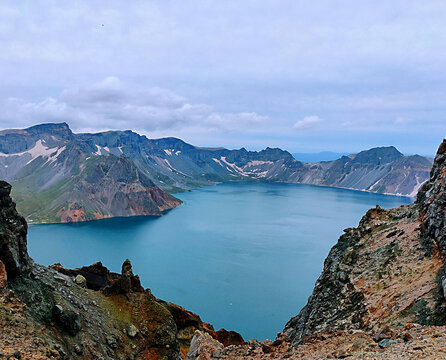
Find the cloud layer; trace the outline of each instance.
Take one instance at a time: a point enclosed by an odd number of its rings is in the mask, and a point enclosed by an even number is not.
[[[347,152],[378,145],[396,145],[401,151],[432,153],[446,132],[446,28],[445,24],[446,2],[442,0],[399,0],[383,2],[346,0],[334,1],[261,0],[189,1],[134,0],[129,2],[92,0],[65,3],[43,0],[23,2],[5,0],[0,3],[0,128],[25,126],[43,121],[67,121],[78,129],[130,128],[148,131],[157,136],[171,135],[185,138],[199,145],[245,146],[249,147],[280,146],[296,152],[327,150]],[[316,116],[324,121],[310,120],[309,116]]]
[[[64,89],[58,98],[48,98],[39,102],[30,102],[17,98],[7,98],[0,104],[3,110],[0,114],[0,122],[6,127],[13,127],[18,124],[29,125],[41,122],[69,122],[74,129],[136,129],[149,132],[163,130],[175,131],[179,129],[190,128],[228,132],[243,132],[249,127],[266,121],[267,117],[258,115],[254,112],[228,113],[214,112],[211,106],[203,104],[190,104],[187,99],[168,90],[155,87],[141,90],[126,86],[116,77],[107,77],[102,81],[83,88]]]

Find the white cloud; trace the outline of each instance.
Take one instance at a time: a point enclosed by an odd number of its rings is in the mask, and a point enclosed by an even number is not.
[[[323,122],[323,119],[315,115],[309,115],[311,116],[306,116],[301,120],[297,121],[294,125],[293,128],[297,130],[305,130],[310,129],[316,127],[321,123]]]
[[[227,113],[222,113],[214,111],[211,106],[204,104],[190,104],[187,99],[168,90],[156,87],[145,89],[140,89],[128,86],[115,77],[108,77],[102,81],[83,88],[64,89],[59,98],[48,98],[39,102],[30,102],[17,98],[8,98],[1,101],[2,112],[0,116],[0,123],[3,128],[12,127],[17,123],[28,125],[44,122],[52,122],[63,121],[67,122],[75,129],[135,129],[147,131],[193,128],[204,130],[214,130],[226,132],[243,131],[251,126],[265,121],[267,117],[259,115],[253,112]]]

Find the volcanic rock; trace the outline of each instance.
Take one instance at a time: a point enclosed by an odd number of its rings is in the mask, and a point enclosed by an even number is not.
[[[27,252],[27,243],[26,239],[27,233],[27,224],[24,218],[16,212],[16,207],[10,196],[11,189],[11,185],[5,182],[0,180],[0,260],[4,263],[8,277],[13,278],[22,275],[28,275],[30,271],[31,261]]]

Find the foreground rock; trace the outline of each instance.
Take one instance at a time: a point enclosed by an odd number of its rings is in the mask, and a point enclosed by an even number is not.
[[[26,276],[29,272],[31,267],[31,263],[27,251],[27,224],[24,218],[17,213],[15,204],[10,197],[11,186],[7,183],[0,180],[0,260],[4,265],[9,277],[13,278],[22,275]]]
[[[151,294],[151,290],[142,288],[138,276],[133,274],[131,263],[128,259],[123,264],[121,274],[112,273],[99,263],[73,270],[65,269],[59,263],[50,268],[33,263],[26,251],[26,222],[15,210],[15,206],[9,196],[10,186],[0,181],[0,358],[47,359],[179,359],[182,353],[184,358],[190,347],[190,340],[181,333],[181,323],[188,328],[187,332],[209,329],[210,334],[213,330],[211,326],[205,326],[198,316],[178,306],[172,304],[168,306]],[[195,322],[187,322],[188,318],[195,319]]]

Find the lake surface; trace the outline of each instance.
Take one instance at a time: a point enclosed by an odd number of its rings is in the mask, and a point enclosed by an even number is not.
[[[292,316],[296,315],[305,304],[322,269],[324,259],[346,227],[356,226],[366,210],[378,204],[387,209],[412,202],[411,198],[372,194],[364,192],[307,185],[252,183],[227,183],[177,194],[185,203],[160,218],[148,217],[118,218],[75,224],[32,225],[29,230],[29,253],[37,262],[48,265],[59,262],[66,267],[78,267],[100,261],[112,271],[120,272],[122,262],[127,258],[131,259],[135,273],[140,275],[143,285],[150,288],[158,298],[176,303],[200,315],[204,321],[212,323],[217,330],[222,327],[240,332],[246,338],[274,338]]]

